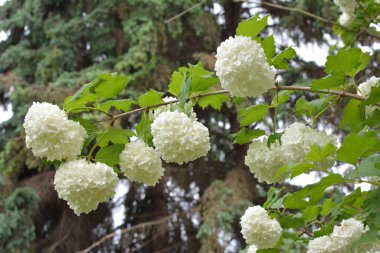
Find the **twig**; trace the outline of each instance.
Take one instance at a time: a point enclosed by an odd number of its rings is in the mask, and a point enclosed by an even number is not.
[[[154,226],[167,221],[172,216],[168,215],[170,216],[167,216],[158,220],[147,222],[141,223],[137,225],[131,227],[125,228],[120,230],[121,234],[123,234],[135,230],[146,227],[150,226]],[[114,237],[118,231],[119,230],[116,231],[111,233],[104,236],[93,244],[87,248],[83,250],[76,252],[79,253],[86,253],[90,252],[90,251],[103,243],[108,240]]]
[[[281,91],[279,90],[300,91],[311,92],[325,94],[333,95],[337,95],[341,97],[345,97],[354,99],[362,101],[366,100],[367,98],[356,94],[350,93],[344,91],[330,90],[325,89],[321,90],[312,90],[311,87],[299,86],[274,86],[269,90],[274,90]],[[112,119],[115,120],[122,117],[126,117],[133,114],[144,111],[154,108],[178,102],[178,99],[169,102],[165,102],[157,104],[139,108],[131,111],[115,115],[113,115]],[[196,99],[209,96],[224,94],[230,93],[226,90],[218,90],[206,93],[191,96],[186,100]],[[92,123],[97,123],[107,121],[111,119],[104,119]],[[373,105],[380,106],[380,102]]]
[[[327,90],[312,90],[311,87],[299,86],[276,86],[270,89],[273,90],[279,90],[302,91],[313,92],[317,93],[328,94],[338,95],[342,97],[346,97],[354,99],[363,101],[367,99],[366,98],[362,96],[356,94],[344,92],[345,91]],[[145,107],[140,108],[127,112],[116,115],[113,116],[114,119],[127,116],[143,111],[148,110],[153,108],[178,102],[178,99],[169,102],[165,102]],[[224,94],[230,93],[226,90],[217,90],[219,91],[215,91],[196,95],[192,96],[189,97],[188,100],[192,99],[196,99],[209,96]],[[374,105],[380,106],[380,102]],[[104,121],[110,120],[108,119],[106,120],[101,120]]]
[[[178,102],[178,99],[167,102],[165,102],[149,106],[140,108],[127,112],[116,115],[114,115],[114,117],[115,119],[133,114],[143,111],[148,110],[153,108]],[[215,91],[197,95],[192,96],[187,99],[195,99],[214,95],[230,93],[228,91],[224,90],[217,90],[219,91]]]
[[[175,20],[176,19],[177,19],[194,9],[206,2],[208,0],[204,0],[200,2],[183,11],[176,15],[164,21],[165,24],[167,24]]]
[[[326,23],[340,27],[340,28],[349,32],[354,33],[356,34],[357,32],[351,29],[333,21],[319,16],[309,12],[299,9],[276,4],[267,2],[265,1],[260,1],[262,2],[257,4],[262,4],[262,5],[275,8],[289,11],[296,12],[301,14],[312,18],[320,21]],[[364,33],[369,36],[379,39],[380,39],[380,35],[378,35],[370,33],[366,30],[365,29]]]

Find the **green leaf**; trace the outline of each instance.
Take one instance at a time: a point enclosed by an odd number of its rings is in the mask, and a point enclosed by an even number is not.
[[[378,188],[366,193],[368,194],[366,199],[365,200],[364,205],[362,208],[366,210],[367,215],[367,219],[366,220],[368,224],[368,226],[372,228],[376,228],[378,231],[380,228],[380,189],[378,186]]]
[[[268,36],[261,41],[261,44],[267,59],[268,64],[272,65],[271,64],[272,62],[272,58],[274,55],[276,50],[275,46],[275,42],[274,37],[275,36],[272,35]]]
[[[284,188],[278,189],[274,187],[271,187],[267,193],[267,199],[265,203],[263,204],[263,208],[267,209],[272,208],[276,208],[272,205],[277,202],[280,198],[282,192]]]
[[[197,101],[200,107],[201,105],[202,109],[204,109],[209,106],[210,106],[214,109],[219,111],[221,108],[223,103],[229,101],[229,96],[225,94],[220,94],[218,95],[208,96],[202,97]]]
[[[278,93],[278,97],[276,94],[272,99],[271,105],[276,106],[274,105],[282,104],[286,103],[289,99],[291,94],[293,91],[281,91]]]
[[[315,145],[311,146],[311,150],[307,156],[307,160],[315,162],[322,162],[327,158],[335,153],[337,149],[334,144],[329,143],[322,148],[321,148],[317,145]]]
[[[210,72],[206,70],[203,66],[201,62],[200,61],[197,65],[193,65],[189,64],[189,67],[186,69],[180,70],[183,74],[186,70],[188,74],[189,79],[191,77],[190,94],[206,92],[207,91],[215,85],[220,83],[218,78],[216,77],[215,76],[213,72]]]
[[[141,107],[145,107],[154,105],[158,104],[163,103],[162,97],[164,94],[153,89],[150,89],[150,90],[139,97],[138,102],[139,106]]]
[[[380,177],[380,155],[378,154],[374,154],[362,160],[358,167],[359,174],[363,177],[374,176]]]
[[[325,66],[325,73],[330,74],[343,73],[353,78],[358,72],[362,70],[368,65],[370,58],[369,53],[364,53],[358,48],[351,48],[349,49],[345,49],[341,50],[335,55],[331,55],[327,57],[327,61]]]
[[[123,129],[112,128],[107,131],[98,135],[96,138],[97,143],[100,147],[104,147],[108,145],[109,143],[110,142],[116,144],[125,144],[129,143],[129,137],[136,135],[131,130]]]
[[[196,65],[189,64],[188,67],[182,67],[177,70],[179,71],[174,72],[171,79],[169,86],[168,92],[177,97],[181,96],[180,95],[181,89],[183,82],[185,72],[187,78],[191,79],[190,86],[190,95],[196,93],[202,93],[206,92],[215,85],[219,83],[219,79],[213,75],[214,73],[207,71],[200,62]]]
[[[264,104],[258,104],[260,105],[255,105],[248,108],[244,108],[239,111],[238,114],[238,120],[242,126],[247,126],[255,122],[262,120],[267,113],[269,108],[269,106]]]
[[[141,116],[141,120],[140,123],[136,125],[136,127],[137,137],[138,137],[142,140],[149,145],[151,145],[153,137],[151,133],[151,120],[148,113],[144,112],[143,113]]]
[[[253,38],[257,36],[267,25],[268,15],[264,16],[261,20],[258,14],[248,19],[241,21],[238,26],[236,30],[236,35],[243,36],[245,36]]]
[[[324,224],[322,228],[314,232],[314,236],[317,237],[318,237],[331,234],[333,231],[333,229],[335,224],[334,222],[330,222],[332,223]]]
[[[77,118],[73,119],[73,120],[80,123],[82,127],[84,127],[88,135],[96,135],[97,131],[97,128],[95,124],[94,124],[89,120],[82,118]]]
[[[97,95],[98,98],[111,98],[116,96],[126,87],[128,83],[128,79],[127,77],[123,75],[119,75],[115,73],[104,73],[99,76],[96,83],[90,87],[90,92]]]
[[[378,235],[378,230],[376,229],[372,229],[368,231],[361,235],[360,239],[354,242],[352,246],[354,249],[361,247],[359,246],[364,246],[367,244],[378,243],[379,240]],[[372,251],[367,251],[370,252]]]
[[[328,100],[329,100],[334,97],[330,96],[332,97],[325,97],[318,99],[313,100],[309,102],[304,98],[301,98],[297,100],[295,107],[295,115],[298,116],[305,115],[309,118],[313,117],[316,114],[324,109],[328,104]]]
[[[380,86],[378,87],[376,86],[371,88],[371,92],[368,99],[363,102],[364,105],[376,104],[376,103],[380,102]],[[380,107],[377,108],[380,109]]]
[[[367,198],[368,192],[362,192],[360,188],[360,187],[355,190],[355,191],[348,195],[342,200],[340,202],[337,206],[333,208],[331,214],[333,217],[350,216],[354,216],[359,214],[362,213],[363,206]]]
[[[97,98],[98,97],[94,94],[90,93],[90,88],[97,79],[96,78],[93,82],[83,85],[79,90],[75,92],[73,96],[70,96],[70,99],[67,100],[67,106],[70,104],[75,102],[80,103],[86,103],[95,101]]]
[[[325,199],[323,203],[321,212],[319,213],[324,217],[325,217],[330,214],[332,210],[337,204],[337,202],[333,202],[332,199]]]
[[[125,88],[128,83],[128,78],[123,75],[119,75],[115,73],[104,73],[100,75],[100,76],[90,83],[82,86],[72,97],[69,102],[82,100],[80,101],[91,102],[95,101],[98,99],[115,97],[117,95]]]
[[[291,216],[282,216],[279,221],[281,225],[282,228],[298,228],[304,225],[304,220],[302,217],[298,217],[294,215],[289,215]]]
[[[192,78],[191,77],[187,78],[187,72],[185,72],[184,75],[183,81],[181,87],[181,88],[178,105],[180,106],[178,107],[183,109],[186,102],[187,97],[190,95],[190,87]]]
[[[181,89],[181,85],[182,85],[183,78],[181,73],[176,71],[172,75],[170,81],[168,92],[177,97],[179,97]]]
[[[362,122],[362,125],[371,127],[376,129],[380,127],[380,110],[377,110],[371,114],[366,120]]]
[[[82,108],[86,107],[87,101],[79,100],[81,101],[74,101],[72,100],[72,96],[69,96],[65,98],[64,102],[63,107],[65,111],[72,111],[76,108]],[[84,109],[80,110],[75,110],[75,112],[89,111],[87,110],[89,109]]]
[[[289,194],[285,195],[283,203],[285,208],[290,209],[297,209],[302,210],[308,206],[308,204],[306,201],[299,197],[293,194]]]
[[[283,51],[277,55],[272,59],[272,65],[277,69],[288,69],[289,67],[287,60],[289,60],[297,56],[296,52],[292,47],[288,47],[290,48],[287,48]]]
[[[274,178],[276,181],[280,181],[279,180],[282,176],[284,174],[288,172],[288,165],[286,164],[284,165],[278,169],[278,170]]]
[[[230,136],[229,136],[233,141],[233,143],[241,144],[245,144],[251,142],[251,140],[258,138],[261,136],[265,135],[265,131],[260,129],[249,129],[245,127],[242,127],[238,132],[234,134],[230,134]]]
[[[320,211],[318,206],[312,205],[307,207],[302,211],[305,222],[309,222],[314,220],[319,215],[319,211]]]
[[[318,183],[312,184],[306,186],[300,190],[290,195],[284,199],[284,204],[288,201],[293,205],[290,209],[304,209],[300,207],[298,207],[298,205],[305,206],[309,205],[313,205],[315,204],[324,196],[326,188],[327,188],[336,184],[342,183],[347,181],[340,175],[338,174],[331,174],[321,179]],[[301,202],[304,204],[297,204],[296,202],[303,200],[305,198],[309,198],[309,202],[303,203],[305,202]]]
[[[329,75],[317,80],[313,80],[312,83],[312,87],[311,85],[312,90],[327,89],[329,89],[340,86],[344,84],[345,84],[346,79],[344,74],[342,73],[336,73],[338,74]]]
[[[106,164],[110,166],[113,166],[118,164],[120,160],[119,159],[120,154],[124,149],[124,145],[120,144],[115,144],[110,146],[101,148],[97,153],[95,159],[98,163],[99,162]]]
[[[362,102],[357,100],[351,99],[348,103],[344,109],[340,124],[340,128],[345,128],[343,127],[349,126],[351,132],[358,132],[363,128],[362,125],[363,120],[364,122],[365,116],[364,109],[362,105]]]
[[[337,160],[349,163],[349,164],[356,165],[357,161],[362,157],[366,157],[365,156],[369,150],[370,151],[378,145],[379,143],[376,132],[372,131],[369,131],[363,134],[352,133],[345,138],[342,145],[337,152]]]
[[[137,102],[131,99],[121,99],[119,100],[112,100],[104,102],[99,104],[98,107],[99,108],[105,111],[109,111],[111,107],[113,107],[117,109],[122,111],[127,112],[129,111],[131,106],[135,104],[137,104]]]
[[[75,118],[72,120],[79,122],[85,129],[88,135],[84,144],[82,145],[85,147],[89,145],[95,138],[97,134],[97,128],[95,124],[94,124],[89,120],[82,118]]]
[[[291,165],[289,168],[290,173],[291,171],[291,179],[295,178],[295,177],[304,173],[310,172],[311,170],[315,170],[315,165],[310,163],[297,163],[299,164]]]

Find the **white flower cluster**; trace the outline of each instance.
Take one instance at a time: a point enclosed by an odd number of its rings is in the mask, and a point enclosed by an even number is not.
[[[339,19],[339,23],[344,26],[351,26],[352,23],[355,18],[354,11],[355,13],[356,8],[358,8],[358,3],[354,0],[334,0],[334,2],[340,9],[342,13]]]
[[[285,163],[283,152],[280,144],[273,144],[269,150],[266,138],[262,141],[258,140],[253,141],[250,145],[245,158],[245,164],[249,167],[251,172],[255,175],[259,182],[263,182],[272,183],[276,182],[275,177],[278,171]],[[282,177],[279,181],[283,181],[286,177]]]
[[[332,233],[328,236],[324,236],[316,238],[310,241],[308,245],[308,249],[307,253],[347,253],[351,252],[351,244],[358,240],[365,231],[363,223],[352,218],[350,219],[342,221],[340,226],[335,226]]]
[[[295,122],[288,127],[285,131],[281,138],[282,144],[282,148],[286,157],[287,162],[292,163],[304,162],[305,158],[311,149],[310,147],[317,144],[320,148],[330,143],[336,146],[337,144],[337,139],[335,135],[329,135],[325,132],[320,132],[305,125],[299,122]]]
[[[245,213],[241,218],[240,223],[242,228],[241,232],[247,244],[254,245],[259,249],[273,248],[276,244],[280,237],[282,233],[282,229],[278,221],[269,217],[266,210],[260,206],[254,206],[248,208]]]
[[[371,92],[372,87],[374,87],[378,86],[378,82],[380,81],[380,78],[374,76],[372,77],[366,81],[360,84],[358,88],[357,94],[365,97],[368,98]],[[369,105],[365,107],[365,112],[367,116],[371,115],[376,109],[380,109],[378,107],[370,105]]]
[[[46,157],[49,161],[68,159],[68,160],[75,159],[80,153],[87,135],[86,130],[77,122],[72,121],[67,118],[64,111],[57,106],[46,102],[41,103],[37,102],[30,107],[25,117],[24,124],[23,124],[26,134],[26,147],[31,149],[35,156],[42,157]]]
[[[288,163],[300,163],[305,161],[307,155],[311,150],[311,146],[316,145],[323,147],[329,143],[337,146],[337,139],[335,135],[328,135],[324,132],[320,132],[301,123],[296,122],[290,125],[285,131],[281,139],[282,141],[282,145],[276,144],[272,144],[271,148],[269,149],[266,144],[266,138],[262,141],[258,140],[253,141],[250,145],[245,158],[245,164],[249,167],[251,172],[255,175],[259,182],[266,182],[268,183],[281,182],[285,180],[288,174],[283,174],[277,181],[275,177],[278,171],[282,166]]]
[[[163,175],[164,171],[160,157],[156,151],[142,142],[135,142],[126,144],[125,149],[121,152],[120,157],[120,165],[121,169],[126,176],[130,180],[135,181],[147,184],[147,185],[154,186],[157,182]]]
[[[66,200],[71,209],[73,209],[75,214],[79,215],[82,213],[88,213],[93,210],[96,209],[99,203],[106,201],[112,197],[115,193],[115,189],[119,178],[112,168],[102,163],[89,163],[84,159],[77,160],[71,161],[61,164],[56,172],[54,180],[55,188],[60,198]]]
[[[220,80],[222,87],[230,92],[231,95],[241,97],[251,96],[252,97],[256,97],[261,95],[270,89],[274,84],[274,78],[275,74],[267,62],[265,54],[260,44],[248,37],[242,36],[229,37],[230,38],[223,42],[221,44],[217,49],[215,69],[216,70],[216,74]]]
[[[157,107],[159,108],[154,109],[153,117],[154,119],[157,118],[160,113],[170,111],[178,111],[178,101],[177,103],[173,103],[163,106]],[[197,120],[197,117],[191,106],[189,114],[189,117],[193,120]],[[172,96],[167,96],[169,97],[164,97],[163,100],[165,102],[171,102],[176,100],[178,99]]]
[[[165,161],[181,164],[194,160],[207,154],[210,148],[209,135],[208,129],[202,123],[193,120],[184,113],[176,111],[172,112],[168,111],[159,114],[157,118],[152,123],[151,127],[153,138],[153,143],[157,151]]]

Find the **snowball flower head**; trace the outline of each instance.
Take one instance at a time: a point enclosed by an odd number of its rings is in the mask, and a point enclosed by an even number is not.
[[[342,221],[340,226],[334,226],[333,232],[328,236],[324,236],[316,238],[310,241],[307,247],[308,249],[307,253],[342,253],[351,252],[350,248],[354,242],[358,240],[365,231],[364,226],[361,222],[355,219],[351,218],[352,219],[344,220]]]
[[[247,251],[247,253],[256,253],[257,251],[257,247],[255,245],[251,245],[251,247],[250,245]]]
[[[273,248],[276,244],[280,237],[282,233],[282,229],[278,221],[269,217],[266,210],[260,206],[254,206],[248,208],[245,213],[241,218],[240,222],[242,229],[241,233],[247,244],[254,244],[258,249]]]
[[[120,165],[121,169],[128,179],[134,181],[147,184],[147,185],[154,186],[163,175],[164,170],[162,167],[162,163],[160,157],[156,151],[152,148],[148,146],[144,143],[139,141],[140,142],[135,142],[126,144],[125,149],[121,152],[120,157]]]
[[[62,164],[61,165],[56,172],[54,180],[55,188],[60,198],[66,200],[68,204],[75,214],[79,215],[82,213],[88,213],[91,211],[96,209],[99,203],[106,201],[112,197],[115,193],[115,189],[119,178],[112,168],[102,163],[89,163],[84,159],[70,161]]]
[[[178,102],[174,103],[172,103],[167,105],[161,106],[155,109],[153,115],[153,119],[157,118],[160,113],[168,111],[178,111]],[[188,108],[189,110],[189,117],[193,120],[197,120],[197,117],[193,109],[194,108]],[[178,98],[171,96],[170,96],[163,98],[164,103],[165,102],[170,102],[178,100],[176,99]]]
[[[279,181],[284,181],[287,175],[283,175],[279,180],[275,180],[275,177],[278,171],[285,163],[285,159],[281,147],[278,143],[272,144],[270,149],[268,148],[266,138],[262,141],[258,140],[253,141],[250,145],[245,158],[245,163],[250,169],[250,170],[258,180],[259,182],[263,182],[272,183]]]
[[[350,219],[342,221],[340,226],[335,226],[331,235],[329,236],[332,238],[333,246],[332,248],[336,250],[336,251],[341,250],[345,250],[351,246],[354,242],[358,240],[365,231],[363,223],[353,218],[350,218]]]
[[[288,127],[283,135],[281,139],[282,143],[282,147],[286,158],[288,162],[295,162],[293,163],[303,162],[311,149],[310,147],[317,144],[320,148],[330,143],[336,146],[337,144],[337,139],[335,135],[329,135],[325,132],[320,132],[305,125],[301,123],[295,122]]]
[[[232,96],[244,97],[248,96],[255,97],[260,96],[274,86],[274,78],[275,74],[267,62],[265,54],[260,44],[248,37],[242,36],[229,37],[230,38],[223,42],[221,44],[217,49],[215,69],[216,73],[220,80],[222,87],[230,92]]]
[[[210,141],[208,128],[198,121],[194,121],[185,114],[177,111],[173,112],[162,112],[153,122],[151,127],[153,138],[153,143],[156,149],[163,159],[168,162],[174,162],[180,164],[185,163],[206,155],[210,148]]]
[[[371,92],[372,87],[376,87],[378,83],[380,80],[380,79],[374,76],[372,77],[366,81],[360,84],[358,88],[357,94],[365,97],[368,98]],[[370,105],[369,105],[365,107],[365,112],[367,116],[371,115],[378,107]]]
[[[50,161],[54,160],[73,159],[80,154],[82,148],[87,135],[86,131],[79,123],[67,119],[65,112],[55,105],[45,102],[41,103],[37,102],[30,107],[25,117],[23,125],[26,133],[26,147],[31,148],[34,155],[40,157],[45,157]]]
[[[332,241],[330,237],[328,236],[321,236],[323,237],[318,237],[310,241],[307,247],[307,253],[330,253],[332,248]]]

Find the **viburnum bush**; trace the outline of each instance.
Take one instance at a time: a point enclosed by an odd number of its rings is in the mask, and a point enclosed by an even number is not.
[[[37,156],[60,163],[53,181],[59,197],[67,201],[76,214],[87,213],[97,208],[98,204],[111,198],[115,191],[119,173],[130,179],[153,187],[165,173],[161,161],[183,164],[207,155],[211,146],[208,128],[198,121],[193,109],[195,105],[205,108],[209,106],[219,111],[223,103],[236,103],[241,130],[231,136],[233,143],[250,145],[244,161],[254,177],[260,182],[271,184],[282,182],[313,171],[321,172],[323,179],[294,192],[288,192],[283,188],[272,187],[267,194],[267,201],[262,206],[250,206],[240,220],[242,235],[247,244],[247,252],[271,252],[290,251],[294,247],[301,248],[310,253],[337,252],[380,252],[379,234],[380,224],[380,143],[378,138],[380,125],[380,78],[373,77],[361,84],[355,83],[355,76],[367,67],[371,58],[370,54],[348,45],[327,57],[324,71],[327,76],[312,81],[306,86],[280,86],[275,81],[275,71],[285,71],[289,68],[288,61],[296,56],[295,50],[290,47],[280,52],[276,48],[273,35],[260,37],[260,33],[266,26],[268,17],[255,16],[240,23],[234,36],[221,43],[217,50],[215,73],[207,71],[200,63],[181,68],[173,74],[167,91],[172,97],[165,97],[163,92],[150,90],[136,99],[114,99],[127,86],[128,80],[124,75],[104,73],[92,82],[84,85],[72,96],[65,98],[62,111],[58,106],[46,103],[36,103],[31,106],[25,118],[26,145]],[[337,137],[316,128],[316,122],[324,112],[342,100],[348,100],[339,125],[348,133],[339,144]],[[276,130],[277,109],[287,103],[293,92],[299,96],[294,109],[295,115],[304,120],[290,124],[283,132]],[[332,186],[342,184],[353,184],[367,182],[373,186],[370,191],[363,191],[359,188],[343,197],[338,201],[329,193]],[[260,103],[244,108],[236,97],[258,97],[267,92],[274,97],[270,104]],[[141,115],[141,121],[131,129],[114,128],[115,121],[133,114]],[[358,7],[357,2],[336,0],[342,12],[352,20],[362,18],[354,16]],[[101,121],[110,123],[107,129],[100,130],[96,123],[83,117],[90,112],[101,112],[106,118]],[[255,127],[269,112],[273,111],[273,132],[269,133]],[[347,41],[349,32],[341,25],[349,25],[342,17],[336,31]],[[302,96],[306,91],[321,95],[316,100],[308,101]],[[348,173],[340,174],[333,168],[338,164],[351,168]]]

